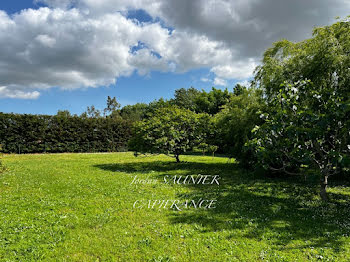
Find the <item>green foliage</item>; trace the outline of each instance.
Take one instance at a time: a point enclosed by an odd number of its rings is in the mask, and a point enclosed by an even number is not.
[[[198,90],[192,87],[188,89],[182,88],[175,90],[175,93],[174,98],[172,101],[173,104],[181,108],[188,109],[192,111],[197,111],[198,109],[198,105],[197,107],[196,101],[201,92]]]
[[[214,86],[210,92],[203,91],[205,90],[200,91],[192,87],[188,89],[181,88],[175,91],[175,98],[168,101],[173,105],[175,105],[181,108],[185,108],[198,113],[207,113],[213,115],[219,112],[223,106],[228,103],[232,94],[227,89],[223,90],[214,88]]]
[[[143,103],[136,103],[138,104],[124,106],[120,111],[120,115],[123,119],[134,122],[136,121],[140,121],[145,118],[148,111],[148,105]]]
[[[117,102],[116,97],[111,98],[109,95],[107,98],[107,105],[105,109],[104,110],[104,116],[116,114],[117,111],[121,106],[119,102]]]
[[[285,81],[290,84],[307,79],[313,83],[315,88],[321,90],[326,88],[335,89],[340,96],[349,97],[350,71],[348,70],[350,63],[350,59],[349,55],[350,49],[350,24],[349,20],[344,20],[336,23],[330,26],[315,28],[313,34],[313,38],[297,43],[293,43],[286,40],[276,42],[273,46],[265,52],[262,65],[257,68],[256,72],[255,83],[259,85],[265,92],[268,99],[278,94],[280,87]]]
[[[98,152],[126,150],[128,141],[131,133],[131,127],[130,123],[119,118],[104,117],[92,118],[72,116],[65,111],[61,111],[56,116],[38,115],[0,114],[0,142],[3,146],[4,153],[32,153],[55,152]]]
[[[86,112],[85,111],[82,115],[82,117],[86,117],[95,118],[101,117],[101,112],[100,110],[96,109],[94,105],[90,106],[88,106]]]
[[[262,116],[267,121],[260,127],[257,126],[254,131],[257,137],[251,143],[255,145],[261,163],[264,167],[277,171],[283,171],[287,173],[299,172],[300,169],[311,168],[317,168],[325,177],[347,168],[350,153],[349,142],[349,115],[350,109],[349,104],[343,102],[336,90],[331,90],[327,89],[319,90],[309,81],[302,81],[293,85],[289,84],[280,85],[280,90],[277,96],[270,100],[269,106],[274,109],[273,114],[263,114]]]
[[[288,173],[297,173],[305,169],[317,169],[324,179],[321,189],[325,191],[328,176],[341,171],[349,171],[350,140],[349,136],[350,122],[350,56],[350,20],[344,20],[329,26],[314,29],[313,38],[297,43],[292,43],[286,40],[275,43],[273,47],[265,51],[263,63],[256,71],[255,83],[262,88],[269,109],[267,113],[261,116],[267,121],[261,126],[255,128],[256,138],[251,141],[250,145],[254,145],[259,161],[265,168]]]
[[[148,104],[147,112],[146,114],[146,118],[148,118],[154,114],[157,110],[162,109],[173,105],[172,104],[169,100],[166,100],[162,98],[160,98],[160,99],[152,101],[152,102]]]
[[[250,162],[252,157],[250,151],[245,151],[244,145],[251,137],[251,131],[255,125],[260,125],[262,121],[259,116],[260,111],[264,110],[264,102],[258,89],[249,89],[241,88],[239,92],[234,96],[231,97],[230,101],[219,113],[215,115],[215,122],[216,138],[215,143],[220,147],[222,151],[240,160],[243,164],[248,165]]]
[[[227,89],[223,90],[217,89],[213,87],[211,91],[209,92],[205,92],[204,90],[197,96],[196,101],[196,112],[203,113],[207,113],[213,115],[219,112],[222,108],[225,105],[230,102],[231,95]]]
[[[240,84],[236,84],[234,88],[233,93],[235,96],[239,96],[243,94],[244,94],[245,91],[247,91],[247,88],[244,86]]]
[[[210,145],[206,143],[203,142],[199,144],[196,148],[196,149],[200,150],[203,154],[204,156],[206,152],[208,152],[212,154],[214,157],[215,152],[218,150],[218,146],[214,145]]]
[[[157,153],[172,154],[179,163],[179,155],[180,155],[190,150],[204,139],[205,131],[205,124],[208,123],[208,116],[204,114],[198,114],[186,109],[182,109],[173,106],[157,109],[151,117],[135,124],[134,133],[133,137],[129,144],[131,150],[143,153]]]

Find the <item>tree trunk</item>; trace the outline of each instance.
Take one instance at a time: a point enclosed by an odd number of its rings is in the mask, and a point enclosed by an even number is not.
[[[323,179],[321,179],[320,184],[321,188],[320,186],[320,196],[323,201],[328,201],[329,199],[327,193],[328,177],[328,175],[324,175]]]
[[[176,161],[178,163],[180,163],[179,155],[175,155]]]

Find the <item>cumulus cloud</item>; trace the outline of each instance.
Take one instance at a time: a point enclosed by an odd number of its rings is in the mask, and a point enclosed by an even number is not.
[[[249,58],[249,59],[241,61],[237,61],[231,64],[224,64],[216,66],[215,66],[210,70],[213,72],[218,76],[223,78],[230,79],[234,79],[232,78],[239,79],[244,79],[249,78],[252,74],[254,70],[257,65],[256,61],[252,58]]]
[[[248,79],[259,62],[263,50],[279,39],[284,38],[297,41],[309,36],[313,26],[329,24],[336,15],[344,16],[350,5],[348,0],[311,0],[307,1],[267,0],[200,0],[194,1],[176,0],[35,0],[48,6],[36,10],[28,9],[11,16],[0,10],[0,97],[37,98],[40,91],[53,87],[68,89],[86,87],[98,87],[115,83],[118,77],[131,75],[135,70],[143,76],[153,70],[167,72],[176,72],[180,73],[199,68],[208,68],[215,76],[214,82],[218,85],[226,85],[228,79],[244,80]],[[143,9],[155,19],[147,24],[126,18],[128,10]]]
[[[0,98],[8,98],[27,99],[35,99],[39,97],[40,95],[41,94],[37,91],[23,91],[19,89],[19,90],[13,87],[14,88],[10,88],[5,86],[1,86],[0,89]]]
[[[130,75],[135,68],[129,60],[140,55],[130,53],[130,47],[135,46],[144,32],[148,30],[148,26],[137,25],[120,14],[107,14],[99,18],[91,18],[76,9],[65,10],[57,9],[41,8],[37,10],[29,9],[10,17],[3,12],[0,13],[0,64],[0,86],[6,86],[7,92],[18,93],[19,87],[25,90],[38,88],[43,89],[53,87],[60,87],[66,89],[85,87],[95,87],[113,84],[116,78],[123,75]],[[151,63],[156,63],[152,57]]]
[[[202,77],[200,80],[203,82],[212,82],[212,80],[206,77]]]
[[[238,54],[246,58],[259,56],[263,50],[273,42],[282,38],[287,38],[296,41],[301,40],[310,34],[313,26],[324,25],[334,21],[334,16],[347,16],[350,5],[350,0],[292,0],[198,0],[194,1],[182,0],[101,0],[42,0],[40,1],[55,7],[64,5],[75,6],[83,10],[89,10],[92,14],[97,14],[109,12],[124,11],[131,9],[141,9],[145,10],[154,17],[159,17],[169,25],[179,30],[204,35],[217,41],[221,41],[229,45],[233,45]]]
[[[227,81],[221,78],[216,77],[214,80],[214,84],[220,86],[227,86]]]

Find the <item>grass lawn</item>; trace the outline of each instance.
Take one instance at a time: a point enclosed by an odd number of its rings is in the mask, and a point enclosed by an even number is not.
[[[113,153],[109,154],[58,154],[36,155],[4,155],[4,163],[9,170],[0,175],[0,261],[194,261],[350,261],[350,216],[349,188],[333,184],[330,190],[331,203],[325,204],[318,200],[317,192],[318,187],[314,181],[291,182],[286,179],[265,178],[240,170],[235,163],[228,163],[228,159],[222,157],[182,156],[183,163],[175,164],[173,158],[161,155],[135,158],[132,153]],[[132,208],[135,200],[176,199],[201,199],[217,199],[216,209],[199,209],[191,208],[178,211],[168,208]],[[185,175],[221,175],[220,185],[178,185],[164,183],[164,176]],[[131,184],[135,176],[145,179],[154,179],[156,183],[144,184]]]

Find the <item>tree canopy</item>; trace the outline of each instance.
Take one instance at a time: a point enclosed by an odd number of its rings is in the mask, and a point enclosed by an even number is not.
[[[208,122],[208,115],[202,114],[197,114],[192,111],[173,106],[157,109],[151,117],[135,124],[133,136],[129,144],[131,149],[142,153],[162,153],[175,156],[177,162],[180,161],[179,156],[191,149],[196,145],[198,145],[203,141],[205,132],[206,125]]]
[[[261,115],[265,120],[264,124],[255,128],[255,137],[250,144],[254,144],[260,163],[266,168],[291,174],[310,169],[318,171],[322,178],[320,194],[323,200],[327,200],[326,189],[329,176],[335,173],[349,170],[350,140],[349,136],[350,124],[350,56],[350,23],[347,19],[328,26],[316,28],[313,33],[313,37],[302,42],[294,43],[285,40],[277,42],[265,52],[262,65],[256,70],[255,84],[263,90],[267,106],[267,112]]]

